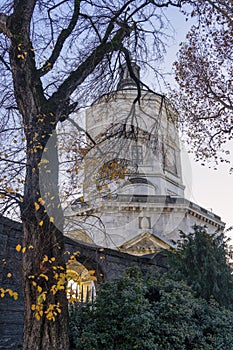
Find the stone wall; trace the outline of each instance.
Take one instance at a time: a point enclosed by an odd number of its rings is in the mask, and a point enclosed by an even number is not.
[[[18,292],[19,297],[16,302],[12,297],[6,296],[0,299],[0,350],[15,350],[21,348],[23,333],[23,297],[21,279],[21,254],[17,252],[15,248],[17,244],[21,244],[22,238],[22,229],[21,224],[2,217],[0,221],[0,287],[11,289]],[[112,280],[120,276],[126,268],[135,265],[139,265],[144,271],[151,266],[157,265],[161,268],[165,269],[165,258],[161,253],[140,257],[134,256],[114,250],[102,248],[87,244],[81,243],[72,239],[65,237],[66,250],[73,252],[79,252],[78,261],[84,265],[87,269],[96,271],[97,280],[98,284],[105,280]],[[12,274],[11,278],[6,277],[8,273]]]
[[[23,325],[23,315],[24,311],[23,302],[23,298],[21,280],[21,271],[20,267],[21,263],[21,255],[17,252],[15,248],[18,243],[21,243],[22,237],[22,229],[20,224],[2,217],[0,220],[0,287],[11,289],[18,292],[19,296],[18,300],[16,301],[8,295],[3,298],[0,298],[0,349],[3,350],[18,349],[20,344],[22,343]],[[8,273],[12,274],[11,278],[6,277]]]

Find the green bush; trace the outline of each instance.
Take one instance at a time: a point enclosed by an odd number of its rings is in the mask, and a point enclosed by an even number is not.
[[[185,349],[196,350],[232,350],[233,338],[233,313],[229,310],[222,308],[213,298],[208,301],[194,296],[191,289],[183,282],[175,281],[164,274],[159,274],[153,271],[148,278],[144,280],[138,268],[128,269],[126,275],[113,282],[107,282],[101,286],[94,305],[77,306],[71,309],[70,316],[70,331],[71,349],[80,350],[131,350],[135,349],[146,350],[181,350]]]
[[[154,350],[153,339],[151,331],[153,318],[150,309],[149,301],[145,298],[146,288],[141,275],[138,269],[131,269],[129,274],[122,277],[113,282],[108,282],[103,284],[98,292],[96,301],[94,306],[89,305],[78,307],[76,311],[72,310],[70,319],[71,327],[71,343],[74,349],[85,350],[101,349],[102,350],[130,350],[134,349],[143,350]],[[132,276],[135,271],[136,277]]]
[[[161,275],[150,279],[147,283],[148,287],[148,297],[151,304],[153,315],[153,332],[155,349],[160,350],[181,350],[185,349],[196,350],[233,350],[233,325],[232,321],[233,313],[229,310],[220,307],[218,303],[212,299],[208,302],[201,298],[194,297],[191,288],[181,281],[179,282],[172,280],[165,275]]]

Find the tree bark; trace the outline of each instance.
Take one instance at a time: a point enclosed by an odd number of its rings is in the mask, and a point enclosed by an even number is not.
[[[51,291],[53,287],[58,281],[54,277],[55,273],[60,272],[64,274],[65,268],[63,235],[57,226],[58,224],[56,216],[60,218],[58,227],[62,228],[63,218],[61,209],[59,205],[57,168],[53,166],[54,159],[50,159],[55,155],[52,151],[51,157],[47,156],[49,162],[46,169],[50,171],[50,176],[43,177],[43,194],[49,193],[50,206],[54,207],[50,211],[50,218],[46,210],[46,206],[41,204],[41,200],[40,167],[40,161],[42,157],[42,150],[39,149],[36,153],[32,152],[33,149],[30,143],[27,149],[27,168],[25,184],[25,196],[21,211],[22,217],[24,235],[23,246],[26,247],[26,251],[23,255],[23,279],[25,308],[24,341],[24,350],[40,350],[44,349],[65,350],[69,348],[68,335],[68,310],[65,289],[58,290],[54,296]],[[41,317],[38,321],[35,317],[37,311],[32,309],[32,305],[38,305],[38,300],[44,291],[46,299],[42,301]],[[56,312],[55,320],[48,320],[46,311],[55,304],[61,312]],[[50,220],[55,217],[56,225]],[[48,257],[48,261],[43,262],[45,257]],[[38,292],[38,286],[43,290]]]
[[[57,266],[64,266],[62,235],[60,231],[51,225],[45,223],[43,230],[38,228],[38,223],[35,223],[35,220],[29,221],[27,217],[23,217],[24,240],[23,241],[25,247],[33,246],[33,249],[28,249],[23,255],[23,274],[24,296],[25,311],[24,324],[24,350],[51,350],[65,350],[69,348],[68,343],[68,316],[66,295],[64,290],[58,291],[55,296],[51,292],[51,288],[57,282],[53,278],[52,271],[45,271],[41,265],[44,256],[48,256],[48,258],[55,257]],[[39,296],[37,289],[32,283],[34,280],[46,293],[46,299],[43,303],[43,313],[38,321],[35,317],[35,310],[32,310],[32,305],[37,304],[37,299]],[[48,309],[50,305],[58,305],[61,312],[56,315],[54,321],[47,318],[45,313]],[[39,276],[44,273],[48,278],[48,282]],[[33,280],[28,277],[35,276]]]

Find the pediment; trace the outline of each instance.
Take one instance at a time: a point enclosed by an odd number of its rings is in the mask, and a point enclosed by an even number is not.
[[[76,240],[81,241],[85,243],[91,243],[92,245],[93,241],[86,231],[85,230],[77,229],[76,230],[72,230],[68,231],[66,235],[71,238]]]
[[[160,251],[164,249],[169,249],[170,245],[166,242],[164,241],[160,238],[149,232],[145,232],[141,234],[140,234],[122,245],[118,248],[123,252],[125,252],[133,255],[137,255],[139,256],[147,254],[152,254]]]

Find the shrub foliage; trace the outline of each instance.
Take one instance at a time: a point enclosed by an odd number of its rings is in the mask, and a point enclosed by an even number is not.
[[[83,305],[79,304],[73,305],[70,310],[70,341],[72,350],[130,350],[134,349],[147,350],[232,350],[233,338],[233,313],[231,309],[232,293],[230,289],[232,278],[231,272],[226,263],[224,245],[221,236],[208,236],[204,228],[195,226],[193,235],[183,236],[183,242],[179,244],[178,250],[173,252],[169,253],[169,261],[172,266],[168,273],[161,273],[155,269],[148,272],[147,277],[143,276],[139,268],[135,267],[129,268],[123,276],[114,281],[105,283],[100,286],[96,301],[93,305],[87,304]]]

